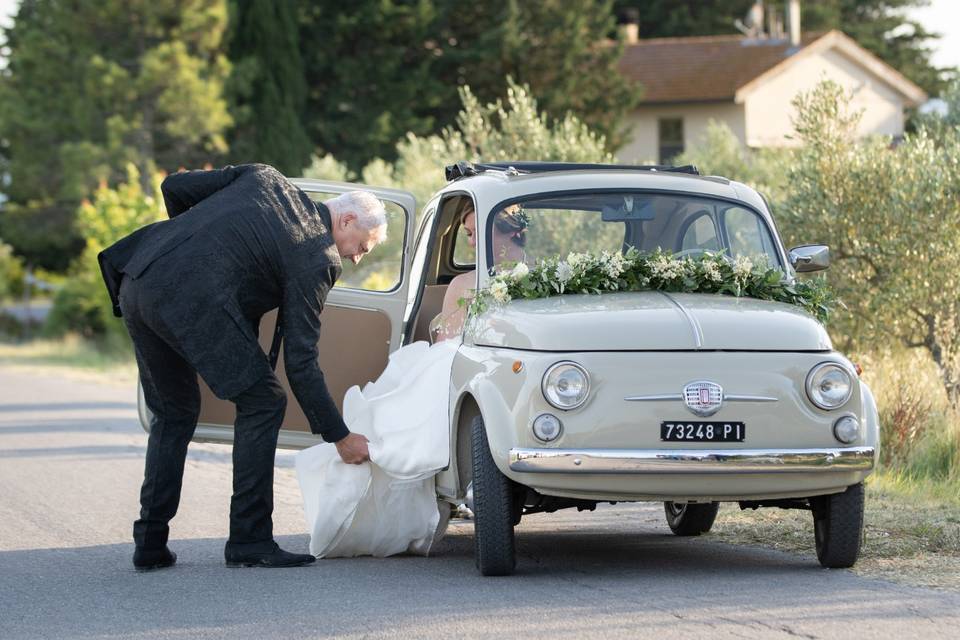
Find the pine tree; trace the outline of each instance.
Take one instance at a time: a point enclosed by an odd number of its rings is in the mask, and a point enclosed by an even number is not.
[[[247,0],[231,4],[229,56],[233,64],[231,83],[231,105],[236,127],[232,132],[230,158],[237,162],[253,161],[271,164],[287,175],[298,175],[309,163],[313,147],[303,123],[307,93],[307,87],[300,47],[300,39],[296,0]]]

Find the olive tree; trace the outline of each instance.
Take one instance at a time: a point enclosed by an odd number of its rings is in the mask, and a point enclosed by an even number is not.
[[[860,114],[850,109],[850,98],[839,85],[828,81],[795,98],[795,130],[801,145],[787,174],[788,195],[785,204],[788,225],[814,241],[830,244],[833,258],[830,279],[848,309],[842,321],[852,347],[897,341],[906,346],[925,349],[937,365],[947,395],[954,404],[960,404],[960,131],[955,127],[923,127],[894,146],[886,136],[857,141],[855,133]]]

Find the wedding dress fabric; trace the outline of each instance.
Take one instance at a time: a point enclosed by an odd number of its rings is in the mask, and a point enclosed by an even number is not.
[[[343,405],[343,418],[351,431],[369,438],[370,463],[351,465],[342,462],[333,444],[324,443],[299,452],[296,457],[296,471],[303,498],[308,527],[311,534],[310,552],[319,557],[385,556],[406,552],[428,554],[442,517],[435,493],[434,475],[449,464],[449,380],[453,359],[460,341],[448,340],[434,345],[418,342],[401,348],[391,355],[387,367],[378,379],[361,388],[354,386],[347,391]]]

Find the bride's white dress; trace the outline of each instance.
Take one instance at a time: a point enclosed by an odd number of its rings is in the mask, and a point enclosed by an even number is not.
[[[321,444],[299,452],[296,458],[296,470],[303,497],[307,522],[311,535],[310,552],[319,557],[384,556],[405,552],[428,554],[442,517],[435,494],[434,475],[449,463],[449,381],[453,358],[459,345],[459,340],[448,340],[432,345],[422,341],[403,347],[392,354],[387,367],[378,379],[361,388],[354,386],[347,391],[343,405],[343,417],[351,432],[363,434],[369,439],[370,463],[351,466],[342,462],[333,444]]]

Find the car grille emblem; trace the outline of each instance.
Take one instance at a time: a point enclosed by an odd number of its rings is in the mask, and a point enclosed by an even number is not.
[[[695,381],[686,385],[683,390],[684,403],[691,412],[698,416],[704,417],[712,415],[721,408],[723,399],[722,387],[715,383],[707,381]]]

